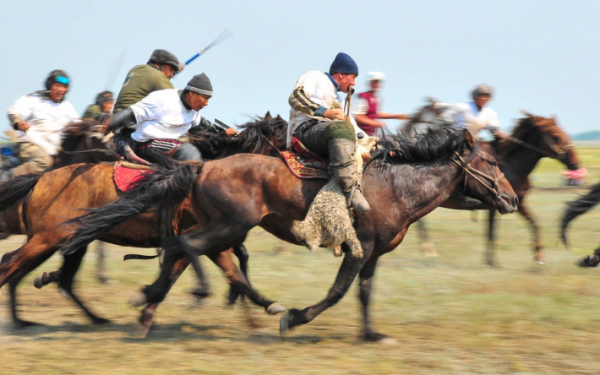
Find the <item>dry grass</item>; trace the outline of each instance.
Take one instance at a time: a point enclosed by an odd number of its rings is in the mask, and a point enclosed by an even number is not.
[[[383,257],[376,277],[372,309],[375,328],[397,339],[397,346],[358,343],[360,319],[355,286],[344,300],[309,324],[280,339],[277,319],[253,307],[250,314],[264,329],[250,330],[242,306],[225,308],[226,283],[216,268],[204,260],[215,294],[198,306],[186,293],[195,285],[191,273],[184,274],[156,315],[157,326],[151,338],[140,338],[136,311],[125,303],[133,292],[156,277],[155,261],[121,261],[123,254],[131,250],[110,246],[109,273],[116,283],[107,287],[93,280],[94,254],[89,253],[78,279],[77,291],[95,312],[114,321],[109,326],[91,326],[72,303],[59,295],[53,286],[39,291],[31,287],[31,274],[20,287],[22,317],[46,324],[20,332],[10,329],[6,291],[1,298],[0,374],[157,374],[170,373],[245,374],[472,374],[476,373],[495,374],[599,374],[597,355],[600,345],[600,304],[599,271],[576,268],[573,263],[597,244],[600,213],[598,209],[576,221],[571,232],[572,253],[557,245],[556,224],[565,200],[574,198],[574,191],[535,191],[528,201],[542,226],[548,266],[542,267],[532,262],[529,233],[524,221],[515,215],[503,216],[500,221],[497,260],[503,267],[493,270],[482,264],[484,213],[479,214],[480,223],[472,223],[470,213],[438,210],[428,217],[430,231],[441,255],[435,259],[422,257],[414,231],[396,251]],[[251,253],[250,268],[252,282],[263,293],[288,307],[302,308],[323,298],[332,281],[341,260],[324,251],[314,252],[284,244],[284,252],[276,253],[280,241],[261,230],[254,230],[246,243]],[[559,184],[558,167],[549,160],[536,173],[538,183],[547,186]],[[583,164],[594,173],[590,181],[597,181],[599,168],[589,168],[599,149],[584,148]],[[1,243],[5,251],[18,247],[24,238],[15,237]],[[57,267],[61,260],[57,256],[40,268],[47,271]]]

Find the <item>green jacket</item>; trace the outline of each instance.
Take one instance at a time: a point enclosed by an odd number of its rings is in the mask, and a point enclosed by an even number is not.
[[[93,118],[97,115],[101,114],[102,112],[100,106],[99,106],[96,104],[90,104],[86,109],[83,115],[82,114],[82,119],[87,118]]]
[[[173,89],[174,87],[168,78],[159,70],[153,66],[145,64],[136,66],[129,71],[117,98],[114,107],[113,113],[116,113],[137,103],[143,99],[152,92],[165,89]]]

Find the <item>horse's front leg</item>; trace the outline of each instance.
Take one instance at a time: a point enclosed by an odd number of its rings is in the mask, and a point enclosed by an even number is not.
[[[488,217],[487,240],[485,252],[485,263],[492,267],[496,266],[495,259],[495,241],[494,234],[496,209],[491,209],[493,210],[489,210]]]
[[[541,265],[545,265],[544,258],[542,252],[542,245],[541,243],[539,227],[535,218],[531,213],[528,208],[523,201],[521,201],[518,208],[518,212],[530,223],[531,228],[533,232],[534,250],[534,260]]]
[[[280,332],[283,333],[299,325],[302,325],[310,322],[325,310],[334,305],[345,295],[357,275],[365,264],[371,252],[363,248],[364,257],[360,259],[354,258],[346,243],[342,244],[345,254],[344,259],[341,265],[334,283],[324,300],[314,305],[301,310],[295,309],[291,309],[283,315],[280,321]]]
[[[369,309],[370,298],[372,289],[374,275],[379,257],[374,258],[369,260],[361,270],[359,274],[359,297],[362,306],[363,324],[363,328],[362,339],[365,341],[374,342],[383,340],[387,338],[386,335],[376,332],[371,329]]]

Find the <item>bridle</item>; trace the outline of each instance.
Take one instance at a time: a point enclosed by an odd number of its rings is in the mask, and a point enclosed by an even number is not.
[[[570,144],[565,145],[563,149],[560,148],[546,132],[540,131],[542,135],[543,139],[546,144],[555,154],[553,154],[547,151],[518,139],[508,135],[505,139],[548,157],[553,159],[560,160],[565,158],[567,150],[574,146]],[[531,117],[534,126],[536,126],[536,118]]]
[[[466,160],[456,151],[450,160],[465,171],[466,175],[465,177],[463,191],[465,191],[467,186],[469,176],[483,185],[488,190],[497,196],[499,196],[499,182],[505,175],[502,173],[496,177],[491,176],[473,168],[470,163],[481,150],[480,143],[477,142]]]

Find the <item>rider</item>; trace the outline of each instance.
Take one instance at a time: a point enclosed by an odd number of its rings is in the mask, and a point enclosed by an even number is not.
[[[71,104],[65,100],[65,96],[69,89],[70,79],[66,72],[62,70],[53,70],[46,79],[45,84],[46,90],[38,91],[20,98],[8,109],[8,116],[12,127],[16,130],[18,157],[22,164],[15,168],[3,167],[2,180],[15,176],[32,173],[41,173],[51,169],[53,162],[53,156],[57,154],[62,142],[63,129],[72,122],[79,121],[79,116]]]
[[[114,100],[113,93],[110,91],[106,90],[99,93],[96,98],[95,103],[88,106],[82,117],[83,118],[90,118],[102,122],[107,116],[111,114],[114,106]]]
[[[495,139],[501,139],[505,137],[504,133],[500,129],[500,125],[497,114],[495,111],[486,105],[493,95],[493,91],[492,87],[486,84],[482,84],[475,87],[472,92],[473,102],[455,104],[441,114],[442,119],[447,123],[451,123],[453,127],[467,128],[475,138],[479,132],[484,129],[488,129]]]
[[[166,50],[156,49],[151,55],[147,63],[133,67],[128,73],[114,105],[114,115],[125,109],[139,102],[151,93],[155,91],[175,88],[170,81],[182,68],[176,56]],[[123,147],[126,142],[131,139],[131,134],[135,129],[134,123],[126,126],[115,134],[115,142],[118,154],[123,154]]]
[[[182,143],[179,139],[192,127],[200,124],[201,117],[199,111],[207,105],[213,94],[212,86],[209,78],[203,73],[193,77],[188,83],[184,90],[167,89],[153,92],[139,102],[112,116],[110,128],[116,130],[135,123],[135,132],[131,135],[134,151],[139,155],[145,158],[152,157],[152,152],[157,151],[167,152],[175,149],[172,156],[177,160],[191,160],[202,161],[201,155],[198,149],[190,143]]]
[[[384,122],[377,120],[380,119],[387,119],[410,120],[409,116],[405,114],[392,114],[385,112],[379,110],[381,103],[381,98],[376,95],[381,89],[385,76],[382,72],[370,72],[368,75],[368,82],[370,86],[370,90],[366,92],[360,93],[354,112],[354,117],[359,127],[366,132],[367,135],[372,136],[376,136],[377,129],[385,126]]]
[[[331,65],[328,73],[317,71],[309,71],[299,78],[289,99],[289,103],[291,107],[288,134],[288,147],[290,147],[292,137],[296,137],[311,151],[321,156],[329,159],[329,168],[331,176],[339,183],[349,202],[357,211],[365,211],[371,209],[360,189],[357,173],[357,168],[355,156],[357,144],[357,133],[353,124],[345,119],[341,104],[337,95],[339,91],[347,93],[355,83],[355,79],[358,75],[358,67],[355,61],[347,54],[339,52]]]

